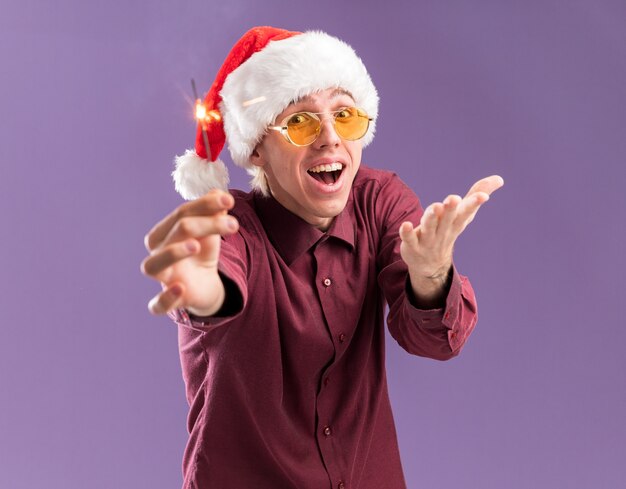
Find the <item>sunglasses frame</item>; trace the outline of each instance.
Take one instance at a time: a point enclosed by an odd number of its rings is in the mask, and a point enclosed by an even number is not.
[[[369,123],[374,120],[361,108],[354,106],[346,106],[335,111],[314,113],[309,111],[299,111],[291,114],[284,118],[280,125],[267,126],[271,130],[279,131],[288,142],[297,147],[303,147],[311,145],[318,139],[321,132],[322,119],[318,116],[327,114],[333,116],[333,127],[338,136],[342,139],[346,140],[355,141],[363,138],[369,129]],[[335,115],[347,109],[355,109],[359,112],[365,114],[364,118],[368,119],[367,126],[362,136],[354,139],[348,139],[341,136],[337,130],[335,125],[337,116]],[[318,120],[319,126],[316,137],[310,142],[306,144],[298,144],[291,139],[288,133],[288,128],[287,124],[288,120],[299,114],[306,114]],[[359,115],[356,117],[364,117]]]

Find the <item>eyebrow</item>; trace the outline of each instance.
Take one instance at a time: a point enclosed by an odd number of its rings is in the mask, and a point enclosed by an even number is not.
[[[337,98],[341,96],[348,96],[354,100],[354,98],[350,92],[342,88],[335,88],[330,95],[331,99]],[[310,95],[306,95],[293,100],[287,106],[292,106],[300,103],[306,100]]]
[[[346,95],[350,97],[354,100],[354,98],[350,92],[346,90],[341,88],[337,88],[332,92],[330,96],[331,98],[335,98],[344,95]]]

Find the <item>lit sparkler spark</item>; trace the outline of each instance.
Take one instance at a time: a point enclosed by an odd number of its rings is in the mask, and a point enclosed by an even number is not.
[[[207,111],[205,105],[198,99],[195,106],[195,117],[198,122],[205,122],[209,123],[213,121],[217,122],[221,121],[221,116],[218,110],[213,110]]]
[[[262,102],[266,100],[266,97],[264,96],[261,96],[245,101],[241,104],[245,107],[247,107],[254,104]]]
[[[207,155],[207,160],[212,161],[207,132],[207,128],[206,124],[213,119],[218,120],[222,119],[217,111],[206,111],[206,108],[198,96],[194,79],[191,80],[194,97],[196,101],[195,112],[196,118],[200,124],[203,140]],[[210,113],[212,117],[208,117]],[[218,117],[215,117],[216,113]]]
[[[207,115],[206,107],[205,107],[199,99],[196,100],[195,109],[195,118],[199,121],[205,120]]]

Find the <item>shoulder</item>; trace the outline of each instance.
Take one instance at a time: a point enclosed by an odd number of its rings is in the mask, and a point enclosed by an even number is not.
[[[229,214],[235,217],[239,223],[239,229],[237,233],[222,238],[224,242],[239,250],[240,253],[244,252],[248,255],[251,248],[255,248],[260,237],[264,232],[256,211],[253,191],[247,192],[236,189],[229,189],[229,193],[233,196],[235,202],[233,208],[229,210]]]
[[[235,200],[235,209],[244,209],[252,206],[253,198],[253,191],[247,192],[237,189],[229,189],[229,193],[232,195]]]
[[[242,223],[253,225],[253,223],[258,221],[258,217],[256,212],[254,200],[254,191],[246,192],[236,189],[229,189],[230,194],[234,197],[235,203],[233,207],[229,212],[230,214],[234,216]]]
[[[364,165],[361,165],[353,183],[353,187],[356,189],[370,186],[376,188],[381,188],[396,180],[401,181],[396,173],[386,170],[372,168]]]
[[[415,193],[401,179],[396,173],[391,171],[372,168],[367,166],[361,165],[353,183],[352,197],[356,203],[361,202],[365,199],[368,201],[375,201],[380,202],[390,199],[397,202],[399,198],[417,199]]]
[[[398,175],[392,171],[375,169],[362,165],[353,184],[352,199],[352,205],[355,214],[363,220],[370,222],[377,229],[384,231],[389,226],[396,230],[400,223],[406,220],[418,222],[421,214],[421,205],[417,196],[410,187],[404,183]]]

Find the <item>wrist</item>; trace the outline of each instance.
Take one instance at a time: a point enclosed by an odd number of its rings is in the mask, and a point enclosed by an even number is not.
[[[414,302],[418,308],[429,309],[442,308],[445,304],[445,300],[450,286],[452,275],[452,265],[450,265],[439,272],[427,275],[409,270],[409,275],[410,283],[414,298]]]
[[[186,307],[187,312],[193,316],[201,318],[204,317],[210,317],[216,314],[222,307],[225,301],[226,295],[224,287],[220,279],[217,286],[216,294],[212,303],[213,304],[207,305],[198,306],[196,307],[191,305]]]

